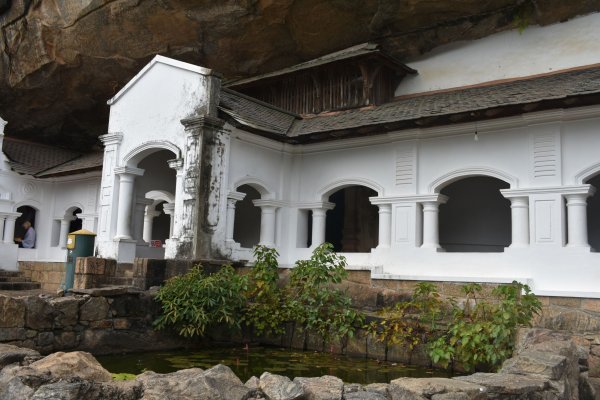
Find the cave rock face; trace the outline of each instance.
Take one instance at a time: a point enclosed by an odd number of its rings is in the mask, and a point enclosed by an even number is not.
[[[105,101],[114,94],[145,64],[157,53],[212,68],[231,78],[248,76],[287,66],[366,41],[378,41],[392,54],[405,59],[450,41],[474,39],[520,25],[553,23],[600,9],[600,4],[595,0],[564,2],[557,0],[518,1],[512,0],[460,0],[449,2],[412,0],[136,0],[0,0],[0,113],[10,124],[7,130],[10,134],[57,144],[68,144],[73,147],[88,148],[95,143],[97,135],[105,133],[108,110]]]

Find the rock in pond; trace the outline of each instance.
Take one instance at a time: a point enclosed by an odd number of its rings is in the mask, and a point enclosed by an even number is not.
[[[260,389],[268,400],[299,400],[304,398],[304,391],[300,385],[292,381],[286,377],[265,372],[260,376]]]
[[[342,380],[333,376],[321,376],[323,377],[307,378],[299,377],[295,378],[293,382],[301,386],[304,392],[304,396],[306,400],[341,400],[343,395],[344,385]]]

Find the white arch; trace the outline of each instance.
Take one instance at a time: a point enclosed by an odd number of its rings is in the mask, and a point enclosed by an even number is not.
[[[261,195],[261,199],[267,199],[276,198],[276,192],[270,188],[270,186],[260,179],[255,177],[250,176],[246,176],[236,182],[233,186],[232,191],[236,191],[240,186],[247,185],[252,187],[258,191]]]
[[[320,199],[320,201],[328,201],[329,196],[335,192],[341,189],[351,186],[364,186],[369,188],[377,192],[378,196],[384,196],[384,190],[382,186],[373,181],[363,178],[356,178],[345,178],[337,180],[328,184],[317,191],[316,197]]]
[[[599,174],[600,174],[600,162],[599,162],[580,171],[575,175],[575,180],[576,184],[585,184],[586,181],[594,177]]]
[[[147,198],[153,200],[163,201],[169,203],[173,203],[175,200],[175,196],[171,193],[167,191],[163,190],[154,190],[150,191],[145,194],[145,198]]]
[[[135,168],[140,161],[152,153],[162,150],[168,150],[174,153],[176,159],[181,158],[181,151],[177,145],[169,141],[163,140],[152,140],[143,143],[130,151],[127,154],[123,159],[123,165],[127,165]]]
[[[518,187],[518,178],[499,170],[487,167],[470,167],[453,171],[452,171],[441,176],[434,180],[429,186],[429,192],[433,194],[438,193],[441,189],[450,184],[464,178],[480,176],[493,177],[501,180],[509,184],[511,189],[514,189]]]
[[[27,206],[34,208],[38,214],[41,208],[41,205],[37,200],[27,199],[13,205],[13,212],[17,212],[18,207]]]
[[[63,214],[65,216],[72,216],[72,212],[76,210],[77,208],[81,210],[81,213],[84,213],[84,207],[81,203],[75,202],[73,202],[63,209],[65,210]]]

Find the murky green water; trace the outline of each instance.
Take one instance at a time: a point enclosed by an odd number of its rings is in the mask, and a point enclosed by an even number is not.
[[[325,375],[334,375],[349,383],[359,383],[364,384],[389,381],[401,377],[449,377],[449,372],[392,363],[381,363],[377,361],[316,352],[307,352],[269,347],[250,347],[248,351],[240,347],[214,347],[205,350],[134,353],[122,355],[97,356],[98,361],[108,370],[113,373],[125,373],[138,374],[146,370],[165,373],[192,367],[209,368],[217,364],[228,365],[243,382],[252,376],[259,376],[265,371],[290,377],[313,377]]]

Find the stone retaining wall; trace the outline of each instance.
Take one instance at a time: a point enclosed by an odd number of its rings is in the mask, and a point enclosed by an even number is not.
[[[121,288],[104,290],[64,297],[53,297],[41,295],[14,297],[0,295],[0,342],[35,349],[43,353],[49,353],[54,351],[78,349],[92,351],[96,354],[155,349],[172,349],[184,345],[180,339],[156,332],[151,326],[159,310],[151,292],[133,292]]]
[[[65,267],[64,263],[58,262],[43,262],[21,261],[19,263],[19,270],[24,277],[29,279],[34,282],[40,282],[42,290],[54,292],[59,288],[64,280],[65,274]]]

